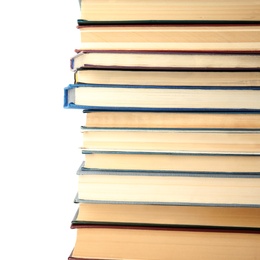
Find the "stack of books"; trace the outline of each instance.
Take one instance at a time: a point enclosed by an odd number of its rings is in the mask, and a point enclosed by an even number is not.
[[[153,260],[190,259],[260,259],[260,2],[233,0],[220,1],[174,0],[141,0],[137,1],[123,0],[80,0],[81,15],[77,28],[80,32],[80,43],[69,63],[74,75],[74,82],[64,88],[64,108],[81,110],[86,120],[80,129],[82,140],[80,151],[84,159],[77,171],[78,185],[76,200],[78,208],[70,226],[78,232],[69,260],[103,259]]]

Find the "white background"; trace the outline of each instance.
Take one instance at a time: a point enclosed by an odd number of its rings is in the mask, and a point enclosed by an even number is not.
[[[76,232],[70,229],[70,223],[78,207],[73,202],[77,187],[77,178],[75,174],[83,158],[79,148],[81,140],[80,126],[85,121],[85,117],[81,110],[71,110],[63,108],[63,90],[68,84],[73,83],[73,75],[69,67],[69,60],[74,54],[79,42],[79,34],[76,28],[80,10],[78,0],[45,0],[41,1],[25,0],[2,1],[0,5],[0,70],[1,80],[0,121],[1,141],[0,181],[1,203],[0,258],[7,260],[11,259],[42,260],[62,260],[67,259],[74,245]]]

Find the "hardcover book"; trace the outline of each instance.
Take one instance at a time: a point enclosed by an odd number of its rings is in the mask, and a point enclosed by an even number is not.
[[[143,260],[152,259],[168,260],[173,259],[180,259],[184,260],[197,259],[207,259],[218,260],[233,259],[257,259],[260,254],[260,240],[259,231],[245,230],[214,229],[192,228],[172,228],[168,227],[162,228],[155,227],[117,226],[110,225],[106,226],[94,225],[73,226],[72,224],[71,228],[77,231],[75,246],[68,260],[98,259],[100,260],[113,259],[117,260],[122,259],[130,260],[135,259]]]
[[[198,23],[213,22],[217,23],[226,22],[234,23],[239,22],[245,22],[260,21],[260,6],[259,2],[251,0],[250,1],[234,0],[219,1],[211,0],[204,1],[190,0],[184,0],[180,1],[174,0],[163,0],[159,1],[155,0],[141,0],[137,1],[129,0],[115,0],[111,1],[107,0],[97,0],[93,1],[87,0],[80,0],[81,9],[80,10],[80,18],[78,22],[81,24],[96,24],[119,23],[146,23],[155,22],[159,23],[176,22],[189,22]]]
[[[85,122],[84,126],[88,128],[98,128],[137,129],[141,128],[146,129],[180,129],[223,130],[260,130],[260,113],[242,113],[238,112],[234,113],[222,112],[138,112],[120,111],[122,112],[114,111],[94,111],[83,110],[85,117]]]
[[[81,149],[88,150],[118,151],[155,152],[190,153],[223,154],[260,154],[260,131],[254,130],[249,131],[235,130],[215,130],[173,129],[145,129],[141,128],[137,129],[98,128],[89,128],[82,126],[81,131],[83,140]]]
[[[226,111],[243,111],[260,112],[260,92],[259,79],[257,82],[253,82],[253,86],[211,86],[171,85],[166,86],[160,85],[135,85],[113,84],[70,84],[64,88],[64,108],[68,108],[83,109],[93,111],[97,110],[116,111]]]
[[[81,149],[85,160],[84,165],[86,169],[130,171],[144,171],[149,172],[153,171],[174,172],[196,172],[203,173],[208,172],[215,173],[248,174],[259,174],[260,165],[259,154],[237,154],[199,153],[185,152],[181,153],[173,152],[157,152],[153,151],[149,152],[127,151],[112,151]]]
[[[228,53],[186,52],[151,52],[117,51],[80,51],[70,59],[70,69],[73,71],[86,68],[96,68],[125,69],[168,70],[260,70],[260,53],[253,53],[249,54],[243,53]]]
[[[125,25],[121,24],[115,25],[82,25],[77,27],[80,35],[80,41],[78,49],[82,51],[101,50],[108,50],[119,51],[123,50],[140,51],[188,51],[211,52],[242,52],[249,53],[260,52],[260,23],[255,24],[237,24],[233,25],[227,24],[168,24],[161,25],[155,24],[141,24]]]
[[[216,174],[214,165],[210,164],[210,168],[209,172],[196,172],[195,167],[191,167],[191,172],[150,170],[145,171],[137,170],[121,170],[120,167],[112,170],[107,168],[102,170],[86,168],[84,161],[77,171],[78,181],[78,193],[77,202],[86,203],[99,203],[144,204],[177,205],[206,206],[226,206],[249,207],[260,207],[260,177],[259,172],[233,173],[220,172]],[[191,164],[186,159],[185,164]],[[153,164],[152,156],[149,161]],[[238,158],[237,165],[241,164]],[[118,159],[117,164],[122,163]],[[139,163],[142,164],[142,157]]]
[[[245,87],[260,86],[260,72],[252,70],[248,71],[207,71],[200,70],[190,71],[172,71],[158,70],[154,71],[146,70],[132,70],[98,69],[84,69],[78,70],[74,73],[74,84],[83,83],[89,84],[126,85],[155,86],[181,86],[203,87],[207,86],[222,87]]]
[[[238,229],[260,229],[260,207],[223,207],[201,206],[186,206],[166,205],[126,204],[93,203],[92,203],[78,203],[78,209],[72,221],[73,226],[94,225],[135,226],[144,226],[148,227],[152,226],[157,227],[184,227],[188,228],[193,227],[221,228]]]

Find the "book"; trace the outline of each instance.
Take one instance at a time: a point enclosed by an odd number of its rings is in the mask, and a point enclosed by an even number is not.
[[[260,207],[260,177],[259,172],[248,172],[236,174],[206,172],[202,173],[196,172],[196,167],[191,167],[190,172],[172,171],[173,172],[155,171],[154,169],[150,171],[132,170],[121,170],[119,165],[117,169],[111,170],[107,168],[103,170],[93,169],[85,169],[84,161],[77,172],[78,180],[78,196],[76,201],[83,203],[87,202],[92,203],[151,204],[170,205],[182,205],[205,206],[227,206],[250,207]],[[215,170],[214,165],[210,165],[210,171]],[[149,159],[151,166],[153,163],[153,156]],[[140,165],[142,161],[141,155],[138,160]],[[240,163],[240,157],[237,161],[238,167]],[[190,164],[188,160],[182,163]],[[122,164],[118,160],[117,165]]]
[[[210,0],[206,1],[186,0],[179,1],[173,0],[165,0],[161,1],[151,0],[148,1],[144,0],[135,1],[127,0],[116,0],[112,1],[106,0],[97,0],[93,1],[85,0],[80,0],[81,4],[79,23],[83,24],[114,23],[133,23],[138,22],[149,23],[150,21],[161,23],[169,21],[182,22],[223,22],[241,22],[260,21],[260,6],[259,2],[251,0],[249,1],[236,0],[218,1]]]
[[[260,87],[260,71],[196,71],[171,71],[159,70],[155,71],[143,70],[132,70],[98,69],[85,69],[81,70],[77,70],[74,74],[74,83],[77,84],[81,83],[86,84],[113,85],[118,85],[119,88],[122,85],[133,86],[158,86],[156,87],[164,86],[207,87],[256,87]]]
[[[119,128],[134,129],[139,128],[148,129],[185,129],[212,129],[221,130],[225,129],[256,130],[260,130],[260,113],[245,113],[236,112],[238,113],[216,112],[138,112],[120,111],[122,112],[114,111],[93,111],[83,110],[85,117],[85,122],[84,126],[90,128]]]
[[[181,260],[200,259],[225,260],[226,259],[257,259],[260,254],[260,240],[259,231],[215,229],[199,229],[193,228],[188,229],[174,228],[142,227],[130,226],[120,227],[116,226],[84,225],[80,227],[71,225],[71,228],[76,230],[76,240],[74,248],[68,260],[97,259],[103,260],[108,259],[113,259],[117,260],[122,259],[130,260],[135,259],[141,260],[156,259],[164,260],[177,259]]]
[[[162,25],[154,24],[139,24],[127,25],[119,24],[117,25],[81,25],[76,27],[79,29],[80,41],[77,50],[85,51],[96,50],[109,50],[160,51],[189,51],[212,52],[260,52],[260,24],[237,24],[233,25],[225,24],[166,24]]]
[[[94,151],[95,150],[107,151],[154,152],[194,153],[199,154],[203,153],[210,154],[260,154],[260,131],[216,130],[196,130],[184,129],[180,130],[172,129],[134,129],[94,128],[81,127],[82,139],[82,144],[81,149]]]
[[[70,69],[74,71],[85,68],[95,68],[126,69],[136,69],[159,70],[221,70],[260,70],[260,53],[223,53],[189,52],[152,52],[120,51],[80,51],[70,58]]]
[[[203,74],[189,77],[185,73],[176,74],[169,73],[167,78],[163,77],[164,73],[160,74],[147,73],[145,77],[141,77],[142,73],[135,77],[131,77],[132,73],[128,74],[130,76],[125,78],[116,77],[112,72],[108,72],[108,78],[102,77],[102,73],[97,73],[97,81],[92,78],[88,78],[89,83],[84,83],[70,84],[64,88],[64,108],[75,108],[89,110],[140,111],[260,111],[260,83],[259,78],[260,74],[256,72],[248,74],[249,78],[242,80],[240,79],[247,74],[242,73],[236,74],[232,74],[229,78],[217,78],[217,75],[221,76],[223,74],[216,74],[214,79],[209,77],[213,74]],[[196,82],[196,76],[199,78]]]
[[[220,173],[243,174],[259,174],[260,164],[260,159],[259,154],[248,154],[250,155],[242,154],[217,154],[209,153],[211,154],[204,153],[198,154],[194,153],[156,152],[107,151],[99,150],[90,150],[84,149],[82,150],[84,161],[84,168],[89,169],[103,171],[134,171],[138,172],[140,171],[149,173],[153,171],[158,172],[177,172],[195,173],[193,172],[202,173]]]
[[[72,221],[72,225],[76,226],[79,225],[95,225],[136,226],[144,226],[148,227],[152,226],[161,227],[197,227],[241,229],[243,228],[250,229],[260,229],[260,208],[254,207],[223,207],[201,206],[173,206],[166,205],[126,204],[93,203],[92,203],[78,203],[78,209]]]

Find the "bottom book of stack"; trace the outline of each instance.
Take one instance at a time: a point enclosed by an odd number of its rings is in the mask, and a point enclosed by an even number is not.
[[[79,181],[78,186],[78,191],[75,201],[78,205],[78,209],[72,221],[71,226],[77,233],[75,245],[68,260],[96,259],[100,260],[111,259],[117,260],[121,259],[132,260],[163,260],[214,259],[218,260],[235,259],[260,259],[260,197],[260,179],[257,173],[246,174],[198,174],[156,174],[150,175],[128,171],[102,171],[84,169],[84,161],[77,172]]]

